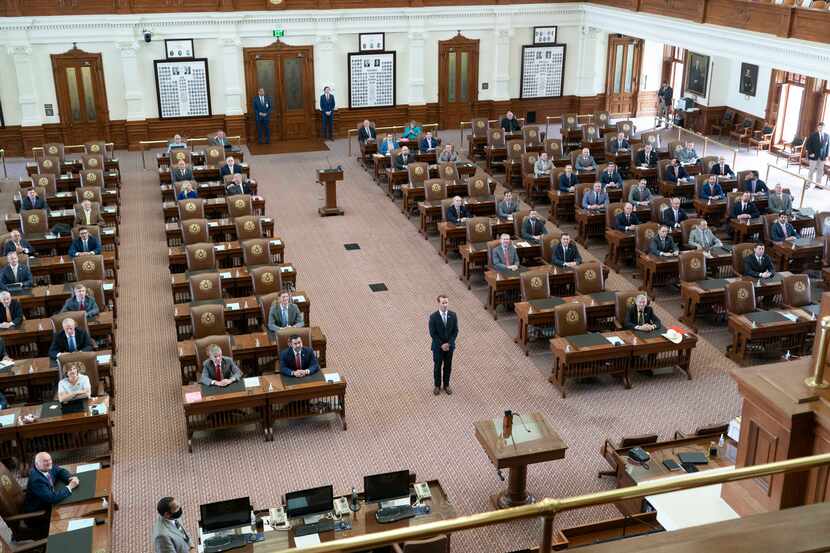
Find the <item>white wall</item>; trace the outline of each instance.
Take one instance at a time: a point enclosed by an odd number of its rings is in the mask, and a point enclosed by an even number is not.
[[[640,86],[640,90],[647,91],[654,91],[659,90],[661,82],[662,72],[663,48],[663,44],[655,41],[648,40],[644,42],[641,66]]]

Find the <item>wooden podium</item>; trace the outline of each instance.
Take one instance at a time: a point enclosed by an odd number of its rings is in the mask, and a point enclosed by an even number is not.
[[[344,211],[337,206],[336,182],[343,180],[343,173],[342,169],[323,169],[317,171],[317,175],[318,181],[321,185],[325,185],[325,206],[318,209],[320,216],[328,216],[343,215]]]

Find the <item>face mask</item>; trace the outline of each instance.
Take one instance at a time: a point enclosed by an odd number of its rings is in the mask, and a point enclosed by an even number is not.
[[[170,513],[169,515],[170,519],[175,520],[179,519],[182,515],[183,512],[181,506],[178,511]]]

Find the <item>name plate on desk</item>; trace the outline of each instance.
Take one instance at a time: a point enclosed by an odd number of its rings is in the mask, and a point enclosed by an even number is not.
[[[607,345],[611,342],[601,334],[595,334],[590,333],[586,334],[571,336],[564,338],[574,346],[580,348],[604,345]]]

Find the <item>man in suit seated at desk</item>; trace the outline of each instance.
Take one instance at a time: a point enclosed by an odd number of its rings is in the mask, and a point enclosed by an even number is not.
[[[559,175],[559,190],[562,192],[568,192],[573,193],[577,184],[579,184],[578,175],[574,173],[572,164],[567,164],[564,172]]]
[[[768,189],[764,181],[760,180],[756,171],[752,171],[745,175],[743,186],[744,190],[753,194],[768,194]]]
[[[420,152],[427,152],[434,151],[439,145],[441,142],[433,137],[432,131],[427,131],[424,137],[421,141],[419,146]]]
[[[196,549],[180,520],[182,509],[174,497],[163,497],[157,504],[158,517],[153,528],[152,538],[154,546],[154,553],[188,553]]]
[[[376,133],[375,129],[371,124],[369,120],[364,120],[363,123],[358,132],[358,139],[360,143],[371,142],[376,141]]]
[[[283,350],[280,354],[280,371],[283,375],[301,378],[318,372],[320,368],[318,362],[317,357],[314,351],[311,347],[304,347],[301,336],[293,335],[290,339],[290,347]]]
[[[82,329],[76,328],[76,322],[71,318],[64,318],[61,324],[62,330],[54,333],[53,339],[49,349],[49,357],[54,362],[62,353],[81,351],[93,351],[96,346],[89,333]]]
[[[446,144],[438,157],[438,161],[444,163],[453,163],[458,161],[458,155],[454,149],[454,146],[451,144]]]
[[[514,271],[519,268],[519,260],[516,247],[512,244],[510,234],[504,233],[500,237],[500,245],[492,250],[492,259],[493,267],[498,271],[506,271],[510,270]]]
[[[28,266],[20,263],[16,251],[11,251],[6,255],[7,263],[0,273],[0,290],[7,290],[10,288],[18,289],[22,288],[27,289],[32,287],[33,283],[33,276]]]
[[[647,186],[647,179],[640,179],[637,186],[630,188],[628,200],[631,204],[638,206],[647,206],[650,204],[652,197],[651,191]]]
[[[777,183],[774,188],[774,191],[769,195],[768,202],[768,207],[771,212],[775,213],[779,213],[783,211],[789,213],[792,211],[792,205],[793,199],[789,192],[783,191],[781,183]]]
[[[709,201],[722,199],[724,195],[722,188],[717,181],[717,177],[713,175],[710,175],[706,183],[703,184],[700,191],[700,198],[704,200],[709,200]]]
[[[378,152],[383,155],[391,155],[398,147],[398,142],[394,138],[393,133],[387,133],[385,137],[378,147]]]
[[[778,220],[775,224],[771,225],[771,238],[773,242],[794,241],[800,237],[799,232],[789,222],[789,218],[787,213],[783,211],[779,213]]]
[[[723,245],[721,241],[708,227],[708,223],[705,219],[701,219],[700,223],[693,228],[690,232],[689,239],[689,245],[693,246],[697,249],[708,253],[712,248],[719,247]]]
[[[648,298],[646,294],[637,294],[634,304],[629,307],[626,313],[624,328],[628,330],[635,330],[645,332],[650,332],[661,327],[661,322],[654,312],[653,308],[648,303]]]
[[[680,183],[685,182],[688,178],[688,174],[683,166],[679,163],[677,158],[671,159],[670,164],[665,167],[664,180],[675,183]]]
[[[172,182],[175,183],[182,181],[193,181],[193,174],[192,170],[183,159],[178,161],[176,168],[172,171],[171,176]]]
[[[208,348],[208,354],[209,358],[204,361],[200,383],[206,386],[214,386],[225,387],[233,383],[242,379],[242,375],[241,371],[231,357],[224,356],[220,347],[215,344],[211,344]]]
[[[560,238],[560,243],[554,249],[552,257],[554,266],[563,267],[574,267],[582,263],[582,259],[577,247],[568,233],[563,233]]]
[[[620,153],[624,153],[630,151],[631,146],[629,142],[626,138],[625,133],[619,132],[616,139],[609,143],[609,151],[615,154]]]
[[[90,234],[89,230],[85,228],[81,228],[78,232],[78,238],[74,239],[70,245],[69,251],[68,253],[70,257],[74,257],[86,255],[99,255],[101,252],[101,245],[98,239],[94,236]]]
[[[673,239],[669,234],[669,228],[665,225],[660,225],[657,235],[652,240],[649,246],[649,254],[659,257],[670,257],[677,256],[679,252],[678,248]]]
[[[533,240],[538,241],[548,232],[544,220],[540,218],[537,211],[531,210],[528,216],[523,220],[522,227],[522,237],[526,240]]]
[[[249,180],[245,179],[242,174],[236,172],[233,176],[231,181],[226,188],[225,192],[226,196],[248,194],[252,194],[252,188]]]
[[[98,205],[94,205],[90,200],[84,199],[75,209],[73,223],[75,226],[86,225],[93,225],[104,226],[105,222]]]
[[[400,153],[395,159],[395,165],[394,163],[395,170],[406,170],[409,163],[413,162],[415,161],[414,156],[410,155],[409,150],[407,146],[402,146]]]
[[[100,311],[95,299],[90,295],[88,295],[85,285],[81,283],[76,283],[73,288],[73,294],[64,304],[60,312],[83,311],[86,313],[86,319],[88,320],[96,318]]]
[[[167,150],[167,154],[170,154],[172,150],[180,149],[184,149],[188,147],[186,143],[179,134],[175,134],[172,140],[168,144]]]
[[[587,192],[583,195],[582,208],[590,210],[597,210],[604,209],[608,201],[608,196],[603,190],[600,182],[594,182],[593,189]]]
[[[731,217],[739,220],[740,222],[745,223],[749,220],[760,216],[759,210],[751,200],[751,196],[749,192],[743,192],[740,201],[735,203],[732,210]]]
[[[25,196],[21,202],[21,211],[26,210],[43,209],[50,210],[44,198],[40,197],[34,187],[28,189]]]
[[[507,111],[506,115],[501,120],[500,125],[503,130],[507,133],[511,133],[518,132],[521,128],[521,124],[518,119],[516,119],[512,111]]]
[[[226,159],[226,163],[220,169],[220,177],[222,177],[239,173],[240,175],[242,172],[242,168],[240,164],[238,164],[233,156],[228,156]]]
[[[514,214],[518,209],[518,204],[513,198],[512,193],[509,189],[504,192],[503,200],[497,203],[497,214],[499,218],[506,219]]]
[[[597,164],[590,152],[590,149],[586,147],[582,149],[581,154],[575,158],[575,168],[577,172],[582,172],[597,171]]]
[[[268,330],[276,333],[279,329],[287,327],[301,327],[305,326],[304,316],[296,304],[292,303],[289,291],[282,290],[277,298],[270,307],[267,324]]]
[[[600,176],[600,181],[604,188],[611,187],[623,187],[623,180],[617,169],[616,165],[612,162],[609,162],[605,171],[602,172]]]
[[[3,290],[0,294],[0,329],[12,329],[19,328],[24,319],[22,307],[19,301],[11,296],[10,292]]]
[[[550,174],[552,168],[552,164],[548,157],[547,152],[542,152],[537,160],[534,165],[534,176],[538,178],[539,177],[551,175]]]
[[[215,145],[220,146],[226,149],[230,149],[232,146],[230,142],[227,138],[224,131],[220,128],[209,140],[209,145]]]
[[[455,225],[459,225],[472,216],[467,206],[463,202],[462,198],[456,195],[453,199],[453,203],[447,208],[446,213],[447,221]]]
[[[727,177],[734,178],[735,174],[730,167],[725,161],[725,159],[722,155],[718,160],[718,163],[712,165],[710,173],[711,175]]]
[[[679,228],[681,222],[687,219],[687,214],[681,208],[681,203],[680,198],[676,197],[671,199],[671,203],[669,208],[663,210],[661,223],[671,228]]]
[[[765,247],[763,243],[759,243],[755,245],[753,254],[744,257],[744,275],[754,278],[769,278],[775,275],[775,270],[772,262],[770,258],[765,252]]]
[[[640,224],[638,216],[634,211],[634,207],[631,202],[626,202],[623,207],[623,211],[615,216],[614,221],[614,229],[626,232],[633,231],[635,226]]]
[[[677,154],[678,161],[683,164],[692,164],[697,163],[699,157],[695,149],[694,142],[688,141],[684,147],[680,148]]]
[[[647,167],[651,168],[656,167],[658,158],[656,152],[655,153],[651,144],[646,144],[644,148],[637,153],[635,163],[638,167]]]
[[[40,451],[35,457],[33,468],[29,472],[23,507],[23,511],[28,513],[41,511],[45,511],[45,515],[34,520],[26,521],[30,525],[34,524],[34,529],[42,536],[48,534],[52,506],[61,502],[70,496],[80,483],[78,478],[74,476],[67,470],[54,464],[49,453]],[[64,487],[59,488],[58,483],[64,483]]]
[[[7,255],[8,253],[13,251],[19,254],[23,254],[31,256],[35,255],[35,251],[29,242],[22,237],[19,230],[15,229],[10,232],[10,238],[5,242],[2,255]]]

